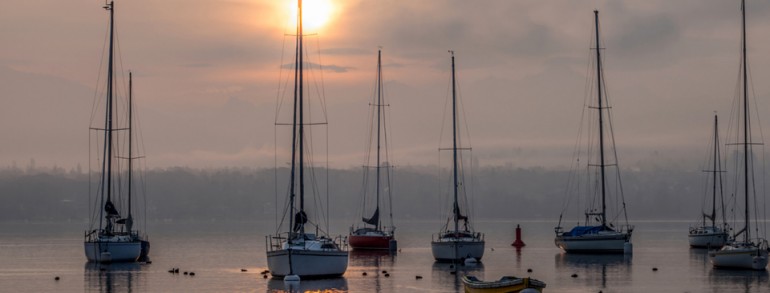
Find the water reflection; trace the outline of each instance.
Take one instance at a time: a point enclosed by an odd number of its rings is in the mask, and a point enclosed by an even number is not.
[[[142,277],[146,270],[146,265],[139,263],[124,263],[102,264],[89,262],[85,264],[85,270],[84,274],[85,282],[85,291],[90,292],[121,292],[146,291],[145,281]]]
[[[432,280],[443,286],[458,292],[464,291],[464,287],[461,280],[464,275],[472,275],[477,277],[480,279],[484,279],[484,266],[482,262],[466,265],[461,262],[457,263],[445,262],[434,262],[432,269]]]
[[[690,262],[689,267],[692,269],[696,269],[704,275],[713,268],[709,258],[709,250],[702,248],[690,248],[689,251],[689,258]]]
[[[396,254],[385,250],[351,250],[349,254],[349,267],[372,267],[379,268],[383,267],[392,268],[395,262],[396,258]]]
[[[366,273],[367,278],[374,281],[367,285],[366,291],[373,292],[381,292],[384,287],[392,287],[393,283],[393,279],[385,275],[390,273],[394,269],[394,265],[396,260],[396,254],[385,250],[351,250],[349,256],[349,265],[348,272],[352,274],[359,275]]]
[[[575,254],[559,253],[555,255],[555,265],[557,269],[573,274],[572,278],[583,282],[589,287],[599,287],[603,289],[608,288],[609,284],[628,283],[632,283],[631,276],[631,255],[621,254],[611,254],[607,255],[593,254]]]
[[[743,270],[717,269],[711,269],[708,280],[713,292],[756,292],[762,288],[768,288],[768,272],[765,270],[761,271]]]
[[[311,280],[302,280],[299,282],[285,282],[282,280],[272,279],[268,280],[267,288],[267,292],[275,292],[298,293],[302,292],[325,293],[329,293],[348,292],[348,287],[347,280],[343,277],[338,278],[323,279]]]

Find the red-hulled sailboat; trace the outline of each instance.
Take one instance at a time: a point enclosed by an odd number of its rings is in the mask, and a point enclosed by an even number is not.
[[[383,249],[396,250],[396,241],[393,234],[395,229],[392,219],[392,193],[391,184],[392,180],[390,164],[387,148],[387,136],[384,110],[387,105],[384,100],[381,55],[381,49],[378,53],[377,77],[375,93],[371,104],[370,127],[371,133],[367,148],[367,156],[365,165],[362,192],[362,217],[363,225],[352,225],[348,241],[350,246],[354,249]],[[390,227],[383,226],[380,216],[381,193],[387,195]],[[370,165],[373,150],[372,143],[376,136],[376,166]],[[371,206],[375,207],[371,217],[367,218],[364,215]],[[370,178],[370,169],[376,169],[374,181]],[[374,202],[367,205],[367,199],[374,194]],[[382,156],[383,142],[385,147],[383,163]],[[374,186],[370,186],[370,180],[374,182]]]

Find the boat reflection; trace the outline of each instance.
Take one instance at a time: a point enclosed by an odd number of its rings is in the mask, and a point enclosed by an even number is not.
[[[709,259],[709,250],[704,248],[689,248],[689,262],[690,262],[689,266],[694,269],[697,268],[704,275],[712,269],[712,265]]]
[[[302,280],[299,282],[285,282],[282,280],[272,279],[268,280],[267,287],[267,292],[296,293],[306,292],[321,293],[329,293],[348,292],[348,286],[347,281],[343,276],[338,278],[307,280]]]
[[[630,267],[632,259],[630,255],[622,254],[591,254],[559,253],[555,255],[555,264],[557,268],[588,268],[626,266]]]
[[[104,264],[89,262],[85,264],[84,281],[87,291],[97,290],[99,292],[121,292],[146,291],[146,279],[142,277],[146,270],[147,264],[135,263],[120,263]]]
[[[351,250],[349,253],[349,267],[374,267],[378,268],[383,267],[393,267],[396,259],[396,254],[390,252],[386,250]]]
[[[573,278],[583,282],[586,287],[598,287],[604,289],[608,288],[608,284],[619,285],[622,283],[630,283],[633,281],[628,278],[631,276],[631,256],[624,254],[607,254],[603,255],[597,254],[569,254],[561,252],[555,255],[555,264],[556,268],[569,274],[560,278]]]
[[[462,282],[462,277],[466,275],[472,275],[482,279],[484,278],[484,265],[480,262],[473,264],[466,265],[461,262],[455,264],[450,262],[434,262],[432,269],[432,279],[445,290],[447,289],[452,290],[455,292],[464,292],[464,286]]]
[[[767,288],[769,279],[768,271],[741,270],[719,269],[712,269],[708,275],[709,284],[712,290],[711,292],[758,292],[757,288]]]
[[[374,292],[381,292],[383,287],[392,287],[394,280],[384,274],[390,273],[394,268],[396,257],[396,253],[391,253],[386,250],[352,250],[349,254],[349,260],[348,273],[356,276],[360,276],[365,273],[367,277],[374,280],[370,287],[367,287],[367,291]],[[383,286],[383,282],[387,283]]]

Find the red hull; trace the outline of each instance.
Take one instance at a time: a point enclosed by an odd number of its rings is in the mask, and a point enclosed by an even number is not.
[[[393,236],[379,236],[357,235],[350,235],[348,239],[349,245],[354,249],[389,249],[389,243],[393,238]]]

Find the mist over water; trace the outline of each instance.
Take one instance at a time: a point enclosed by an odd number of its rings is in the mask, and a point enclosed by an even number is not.
[[[176,221],[274,220],[281,212],[285,201],[286,169],[279,170],[277,179],[275,170],[237,168],[219,169],[167,168],[150,170],[146,175],[146,195],[138,195],[140,207],[146,198],[146,209],[139,208],[138,213],[146,215],[149,222]],[[565,190],[568,171],[542,168],[482,167],[466,174],[471,217],[483,219],[504,219],[513,218],[557,220],[565,201]],[[88,174],[73,171],[43,169],[25,170],[8,168],[0,171],[0,221],[85,221],[89,215]],[[655,219],[695,220],[699,217],[707,190],[705,174],[695,167],[691,169],[672,167],[651,167],[622,170],[625,198],[630,220]],[[441,194],[440,178],[437,167],[395,167],[393,178],[393,213],[396,224],[414,219],[427,220],[440,220],[451,210],[445,194]],[[358,220],[361,215],[361,169],[331,169],[328,173],[319,168],[317,172],[320,193],[317,199],[311,193],[308,197],[310,202],[325,209],[327,184],[330,214],[333,220]]]

